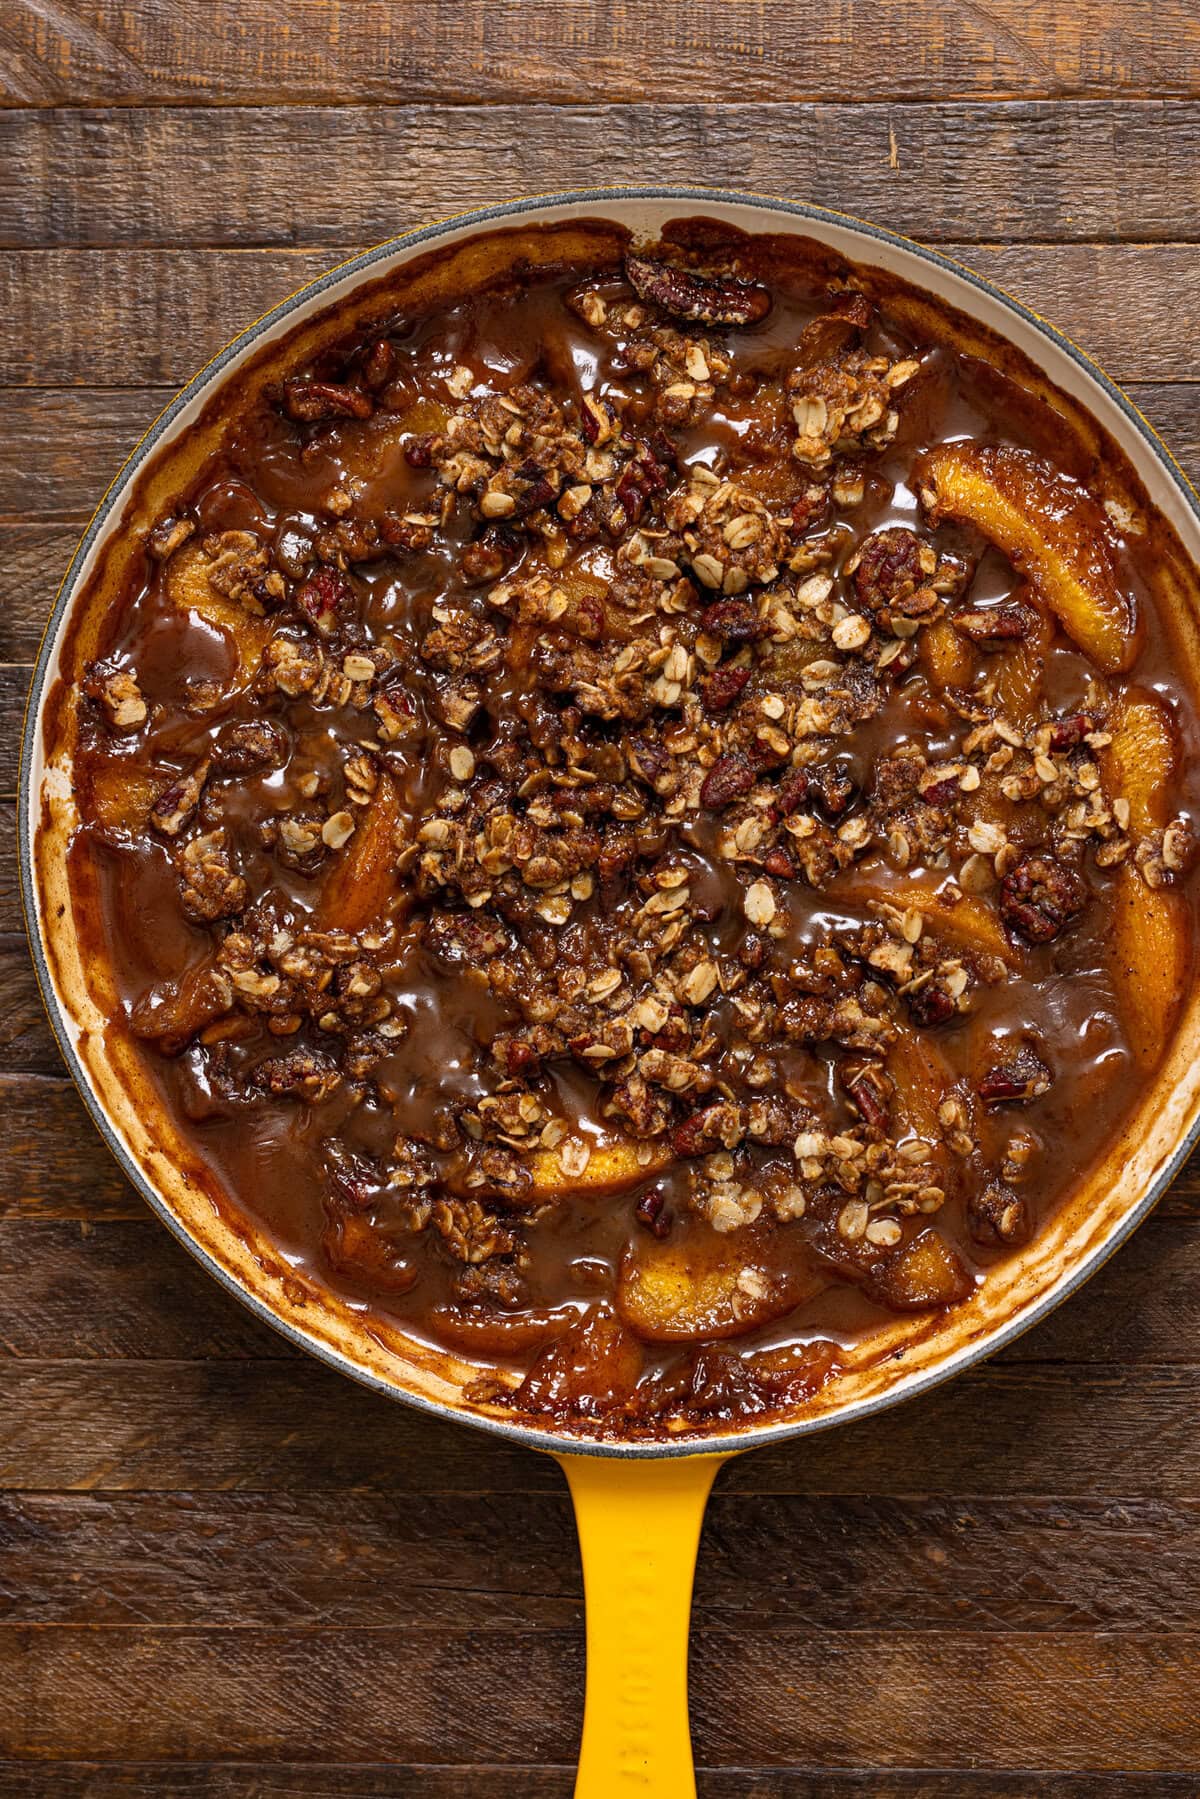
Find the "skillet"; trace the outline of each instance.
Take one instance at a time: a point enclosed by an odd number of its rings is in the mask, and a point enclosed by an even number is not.
[[[1173,1043],[1138,1113],[1080,1190],[1025,1251],[1007,1261],[933,1333],[899,1326],[893,1354],[850,1369],[792,1415],[771,1422],[653,1441],[567,1435],[465,1400],[462,1386],[478,1370],[424,1344],[364,1322],[334,1295],[301,1288],[277,1250],[229,1207],[215,1203],[210,1181],[151,1096],[128,1044],[110,1029],[102,977],[87,963],[72,924],[64,858],[74,816],[68,747],[52,728],[63,683],[86,654],[90,608],[77,604],[85,590],[102,598],[119,584],[123,554],[218,439],[224,405],[320,341],[329,316],[366,318],[400,294],[455,298],[490,270],[501,231],[513,258],[536,259],[552,233],[554,255],[580,253],[614,231],[655,239],[670,220],[698,214],[738,231],[797,233],[836,254],[908,282],[956,315],[964,338],[995,354],[997,338],[1010,347],[1025,385],[1051,401],[1127,482],[1133,501],[1156,515],[1165,543],[1162,582],[1188,664],[1200,666],[1200,504],[1167,451],[1129,401],[1067,338],[978,276],[894,234],[822,209],[707,189],[629,188],[577,192],[506,203],[417,230],[355,258],[284,301],[226,347],[172,402],[133,453],[100,505],[73,559],[50,618],[31,689],[22,750],[19,837],[22,889],[37,974],[54,1033],[94,1120],[133,1186],[210,1274],[292,1342],[384,1395],[557,1456],[571,1485],[581,1537],[588,1610],[588,1688],[577,1794],[586,1799],[627,1791],[693,1795],[686,1692],[687,1633],[693,1566],[705,1501],[717,1468],[731,1455],[871,1414],[927,1390],[1010,1342],[1088,1279],[1154,1206],[1200,1134],[1200,1008],[1190,993]]]

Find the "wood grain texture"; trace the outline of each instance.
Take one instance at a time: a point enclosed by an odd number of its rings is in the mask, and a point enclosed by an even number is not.
[[[0,1073],[0,1115],[3,1119],[4,1156],[0,1156],[0,1218],[29,1217],[42,1220],[65,1218],[91,1223],[107,1219],[146,1219],[146,1208],[120,1172],[60,1064],[53,1074]]]
[[[263,1757],[366,1759],[516,1763],[567,1760],[575,1747],[582,1687],[582,1643],[578,1633],[418,1630],[273,1631],[36,1629],[18,1626],[0,1633],[0,1676],[12,1698],[0,1739],[8,1757],[221,1758],[232,1738]],[[700,1759],[859,1768],[868,1756],[884,1767],[953,1766],[966,1733],[975,1767],[1171,1769],[1191,1739],[1200,1642],[1194,1635],[979,1634],[958,1630],[866,1636],[853,1632],[697,1633],[690,1664],[693,1731]],[[797,1703],[798,1696],[822,1689],[845,1695],[870,1689],[875,1705]],[[890,1711],[888,1740],[877,1739],[880,1706]],[[730,1708],[730,1691],[754,1693],[755,1703]],[[153,1706],[133,1703],[152,1684]],[[1038,1707],[1027,1703],[1031,1687],[1043,1697]]]
[[[951,250],[1059,323],[1111,368],[1199,479],[1200,19],[1184,0],[1033,6],[1026,0],[693,0],[654,8],[541,0],[288,1],[14,0],[0,24],[0,795],[11,794],[22,697],[44,621],[82,525],[138,436],[200,362],[259,312],[346,252],[451,211],[549,185],[700,180],[793,195],[862,214]],[[579,1565],[565,1485],[545,1458],[395,1406],[301,1356],[209,1282],[128,1188],[63,1074],[19,939],[12,803],[0,805],[0,1799],[569,1799],[582,1693]],[[1188,1799],[1200,1783],[1198,1580],[1200,1573],[1200,1156],[1145,1227],[1081,1294],[990,1365],[881,1419],[738,1460],[721,1476],[708,1514],[696,1593],[693,1693],[702,1799]]]
[[[1199,104],[1165,101],[1166,84],[1147,102],[1108,103],[860,106],[779,103],[779,89],[752,116],[726,91],[723,104],[698,104],[696,92],[644,105],[564,108],[538,103],[446,111],[420,105],[313,110],[271,106],[248,110],[20,111],[0,115],[0,242],[16,247],[246,246],[374,243],[437,218],[531,192],[627,183],[726,186],[839,208],[921,238],[938,240],[1167,239],[1197,235]],[[790,7],[763,9],[763,17],[788,17]]]
[[[516,92],[552,102],[586,99],[609,101],[727,98],[732,90],[744,105],[778,96],[838,95],[886,102],[925,95],[1186,93],[1199,43],[1195,15],[1184,0],[1130,0],[1118,9],[1102,0],[1078,0],[1074,6],[1030,7],[1021,0],[995,0],[987,7],[933,0],[794,0],[786,7],[763,8],[752,0],[670,0],[654,8],[653,25],[631,4],[559,5],[552,0],[495,0],[486,10],[443,0],[396,6],[377,0],[292,0],[284,26],[270,0],[216,0],[195,14],[165,1],[16,0],[5,23],[0,69],[10,105],[157,104],[180,99],[220,105],[262,101],[359,103],[506,101]]]
[[[62,1074],[62,1059],[53,1038],[35,979],[26,944],[22,938],[0,939],[0,1069],[39,1074]]]
[[[321,1630],[407,1628],[556,1631],[579,1624],[583,1601],[574,1524],[566,1491],[522,1496],[519,1534],[502,1530],[496,1501],[487,1493],[457,1497],[452,1509],[432,1496],[298,1490],[293,1493],[25,1493],[0,1496],[0,1538],[6,1571],[0,1583],[5,1625]],[[695,1630],[754,1635],[793,1630],[1089,1633],[1191,1630],[1200,1564],[1200,1506],[1142,1499],[728,1495],[718,1490],[707,1515],[692,1612]],[[778,1577],[765,1583],[758,1572],[769,1564]]]
[[[28,385],[55,393],[75,385],[87,389],[180,386],[235,335],[273,305],[350,254],[352,245],[337,249],[255,250],[52,250],[9,253],[0,260],[0,306],[10,319],[11,333],[0,345],[0,386]],[[972,245],[950,240],[944,250],[1023,300],[1075,339],[1120,382],[1195,381],[1200,379],[1200,249],[1187,244],[1072,244]],[[54,361],[47,361],[45,333],[54,339]],[[1136,310],[1127,304],[1132,291],[1139,295]]]
[[[443,1767],[400,1765],[253,1763],[241,1759],[235,1764],[137,1763],[0,1763],[0,1799],[162,1799],[165,1791],[175,1799],[571,1799],[575,1766]],[[1060,1774],[1040,1769],[983,1771],[973,1768],[854,1772],[790,1766],[765,1771],[742,1767],[698,1769],[699,1799],[1032,1799],[1169,1799],[1195,1799],[1195,1782],[1191,1775],[1123,1770],[1115,1773]]]

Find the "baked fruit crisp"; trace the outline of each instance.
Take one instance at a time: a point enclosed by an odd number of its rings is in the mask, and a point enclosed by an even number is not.
[[[1189,975],[1193,941],[1187,772],[1194,713],[1145,583],[1145,522],[1110,500],[1052,408],[848,274],[805,280],[699,230],[599,267],[546,269],[340,342],[253,404],[151,533],[76,696],[81,824],[72,854],[92,871],[107,955],[155,1083],[224,1191],[267,1227],[288,1257],[364,1308],[479,1365],[469,1398],[513,1413],[643,1435],[794,1408],[896,1313],[938,1321],[1069,1196],[1152,1078]]]

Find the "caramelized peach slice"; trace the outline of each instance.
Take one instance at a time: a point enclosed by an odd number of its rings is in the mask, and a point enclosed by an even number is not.
[[[737,1337],[785,1314],[822,1285],[819,1276],[762,1267],[736,1233],[725,1238],[699,1236],[659,1243],[648,1238],[627,1251],[620,1268],[616,1304],[623,1319],[638,1336],[654,1343]]]
[[[1045,618],[1039,615],[1037,625],[1026,639],[997,659],[992,682],[993,700],[998,714],[1020,729],[1029,730],[1039,719],[1046,656],[1053,632]]]
[[[439,1340],[470,1355],[485,1357],[503,1357],[539,1350],[566,1334],[576,1324],[579,1314],[573,1306],[565,1305],[557,1307],[532,1307],[512,1314],[494,1310],[479,1310],[448,1306],[435,1307],[430,1315],[431,1328]]]
[[[1186,906],[1180,895],[1166,890],[1149,888],[1134,869],[1125,864],[1117,870],[1113,900],[1111,966],[1119,995],[1124,999],[1122,1015],[1129,1046],[1139,1066],[1149,1069],[1158,1062],[1168,1039],[1188,978],[1189,954]]]
[[[1086,493],[1047,464],[1022,449],[957,442],[936,447],[919,461],[916,482],[932,522],[948,517],[975,525],[1029,581],[1034,596],[1055,615],[1067,633],[1102,669],[1111,672],[1129,667],[1135,651],[1134,610],[1117,585],[1115,558],[1103,513]]]
[[[344,931],[354,936],[381,916],[396,887],[396,849],[395,834],[401,811],[399,787],[390,773],[383,771],[368,806],[359,813],[356,826],[323,890],[317,920],[322,929]]]
[[[414,401],[402,414],[398,422],[401,430],[406,433],[423,435],[441,433],[445,428],[449,417],[446,406],[426,396]]]
[[[343,1212],[333,1219],[322,1236],[322,1245],[326,1255],[337,1268],[363,1278],[394,1293],[401,1293],[410,1290],[417,1278],[416,1268],[398,1251],[397,1245],[361,1213]]]
[[[947,619],[938,619],[922,633],[920,645],[920,659],[930,682],[936,690],[943,693],[950,687],[966,687],[970,685],[975,669],[975,657],[970,645]]]
[[[516,1406],[533,1412],[594,1411],[630,1399],[642,1373],[644,1356],[640,1343],[616,1318],[601,1312],[576,1323],[540,1353],[514,1396]]]
[[[1189,953],[1186,905],[1181,896],[1166,889],[1151,889],[1127,861],[1116,870],[1110,947],[1111,965],[1130,1049],[1142,1068],[1154,1067],[1162,1054],[1187,981]],[[1112,741],[1100,755],[1109,802],[1123,796],[1129,803],[1129,829],[1136,839],[1164,826],[1169,814],[1169,785],[1176,763],[1175,734],[1167,710],[1149,694],[1134,692],[1124,697],[1111,723]]]
[[[898,1111],[903,1121],[914,1135],[940,1148],[941,1138],[939,1108],[952,1083],[951,1073],[939,1052],[922,1036],[905,1026],[897,1026],[897,1037],[887,1055],[887,1068],[894,1083]]]
[[[228,978],[210,961],[205,961],[185,971],[178,980],[163,983],[149,992],[132,1007],[129,1025],[137,1038],[156,1042],[165,1054],[175,1054],[196,1034],[229,1011],[232,1003],[232,990]]]
[[[214,589],[207,580],[208,560],[198,545],[186,544],[174,554],[167,566],[165,578],[170,602],[179,609],[195,612],[231,640],[238,656],[240,685],[246,686],[257,672],[271,629],[269,621],[248,612],[240,605]]]
[[[139,832],[147,829],[150,812],[158,796],[175,777],[167,773],[156,774],[152,771],[118,762],[97,766],[91,773],[87,786],[89,815],[94,823],[105,829],[128,832]]]
[[[1011,961],[1013,950],[995,910],[985,899],[910,882],[891,886],[876,885],[853,888],[853,897],[888,905],[902,912],[914,910],[936,934],[946,937],[959,947]]]
[[[648,1162],[639,1161],[635,1144],[625,1140],[616,1140],[593,1147],[586,1163],[579,1172],[571,1173],[568,1165],[574,1166],[571,1149],[579,1150],[579,1140],[569,1138],[555,1148],[539,1150],[530,1159],[534,1197],[590,1193],[616,1192],[649,1178],[666,1166],[670,1159],[668,1149],[655,1144]]]
[[[885,1263],[873,1271],[867,1290],[877,1300],[894,1310],[923,1310],[956,1303],[966,1298],[972,1290],[973,1283],[969,1271],[957,1251],[937,1229],[930,1227],[922,1231]]]
[[[1129,830],[1135,837],[1163,827],[1169,815],[1168,787],[1176,764],[1176,746],[1173,725],[1165,708],[1151,695],[1133,689],[1123,697],[1109,726],[1112,740],[1100,756],[1109,803],[1123,796],[1130,804]]]

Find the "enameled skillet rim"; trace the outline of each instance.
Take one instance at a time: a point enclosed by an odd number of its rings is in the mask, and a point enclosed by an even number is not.
[[[39,927],[32,856],[38,816],[31,781],[49,669],[85,561],[125,497],[132,477],[158,446],[182,410],[202,391],[215,385],[235,357],[324,291],[351,275],[368,274],[383,260],[469,227],[481,229],[561,206],[650,201],[696,201],[738,206],[779,218],[828,224],[897,249],[953,274],[1017,317],[1069,358],[1123,414],[1200,526],[1200,499],[1162,441],[1118,386],[1063,333],[970,268],[897,233],[828,208],[718,188],[675,186],[627,186],[571,190],[509,201],[446,218],[383,243],[330,270],[281,302],[238,335],[181,390],[141,439],[111,483],[75,551],[43,635],[25,712],[18,785],[18,854],[21,892],[34,968],[49,1022],[70,1074],[96,1127],[128,1180],[170,1231],[216,1280],[259,1318],[298,1347],[373,1390],[440,1418],[467,1424],[530,1448],[551,1452],[636,1458],[725,1453],[763,1446],[866,1417],[923,1393],[1006,1347],[1082,1286],[1123,1243],[1159,1201],[1200,1138],[1199,1118],[1141,1198],[1061,1282],[985,1338],[949,1351],[945,1361],[868,1399],[822,1414],[684,1440],[594,1440],[490,1417],[411,1392],[356,1364],[344,1352],[313,1340],[250,1291],[199,1244],[126,1151],[76,1052],[56,993]]]

